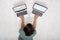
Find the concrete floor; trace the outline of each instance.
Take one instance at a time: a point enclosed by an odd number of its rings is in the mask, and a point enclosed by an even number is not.
[[[32,7],[34,3],[35,2],[39,2],[43,4],[44,3],[48,8],[48,9],[45,14],[41,17],[40,16],[37,20],[37,29],[36,27],[37,32],[36,37],[35,35],[34,40],[60,40],[60,0],[0,0],[0,40],[17,40],[19,35],[18,31],[19,31],[20,26],[21,22],[21,20],[18,20],[16,16],[16,15],[12,9],[12,8],[14,5],[18,5],[22,3],[26,3],[27,5],[28,10],[27,8],[28,14],[30,14],[30,18],[32,22],[33,18],[32,14],[33,16],[32,11]],[[27,20],[26,19],[27,18],[29,17],[25,17],[25,22],[25,24]]]

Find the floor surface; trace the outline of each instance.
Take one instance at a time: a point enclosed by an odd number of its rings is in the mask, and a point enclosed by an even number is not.
[[[34,2],[39,2],[39,3],[43,4],[48,7],[48,9],[42,17],[40,17],[37,19],[37,26],[36,26],[37,33],[36,36],[34,37],[34,40],[60,40],[60,0],[0,0],[0,40],[18,40],[19,32],[18,32],[20,27],[22,26],[20,24],[21,24],[21,19],[19,21],[18,18],[16,17],[16,15],[12,9],[12,7],[16,6],[17,5],[21,4],[21,3],[26,3],[28,9],[27,9],[29,15],[30,15],[30,18],[27,16],[27,17],[25,17],[25,23],[27,23],[27,18],[29,21],[31,21],[31,24],[33,19],[33,14],[32,14],[32,11],[33,9],[32,9],[32,6],[33,6]],[[30,20],[31,19],[31,20]]]

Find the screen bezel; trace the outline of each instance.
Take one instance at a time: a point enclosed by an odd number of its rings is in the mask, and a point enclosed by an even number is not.
[[[47,7],[37,3],[34,3],[33,8],[34,10],[35,8],[34,9],[35,4],[39,5],[47,9],[45,10],[44,12],[42,11],[40,10],[38,10],[44,13],[45,12],[46,12],[46,11],[48,8]]]
[[[17,12],[13,9],[19,6],[25,5],[26,8],[18,11],[21,11],[27,9],[27,8],[26,4],[21,4],[23,5],[19,5],[12,8],[15,12]]]

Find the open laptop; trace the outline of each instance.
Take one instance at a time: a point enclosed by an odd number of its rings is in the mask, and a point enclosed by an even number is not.
[[[44,13],[45,13],[48,8],[40,4],[36,3],[33,5],[33,9],[32,13],[37,15],[42,16],[43,14]]]
[[[18,17],[22,15],[28,14],[27,13],[27,8],[25,4],[21,5],[18,6],[14,7],[13,8],[13,9],[15,12],[17,16]]]

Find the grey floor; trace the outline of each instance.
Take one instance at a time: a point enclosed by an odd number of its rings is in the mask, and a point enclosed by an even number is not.
[[[27,5],[28,10],[27,8],[28,14],[30,14],[30,20],[31,18],[30,22],[31,21],[33,20],[32,7],[35,1],[36,2],[40,2],[42,5],[44,3],[48,8],[48,9],[45,14],[41,17],[40,16],[37,20],[37,28],[36,26],[37,33],[35,37],[34,36],[34,40],[60,40],[60,0],[0,0],[0,40],[17,40],[18,38],[19,32],[18,34],[19,27],[20,29],[21,20],[18,20],[17,16],[16,18],[16,15],[12,9],[12,8],[14,5],[18,5],[25,2]],[[29,17],[25,17],[25,23],[26,25],[27,21],[26,19]],[[28,18],[28,20],[29,20],[29,19]]]

